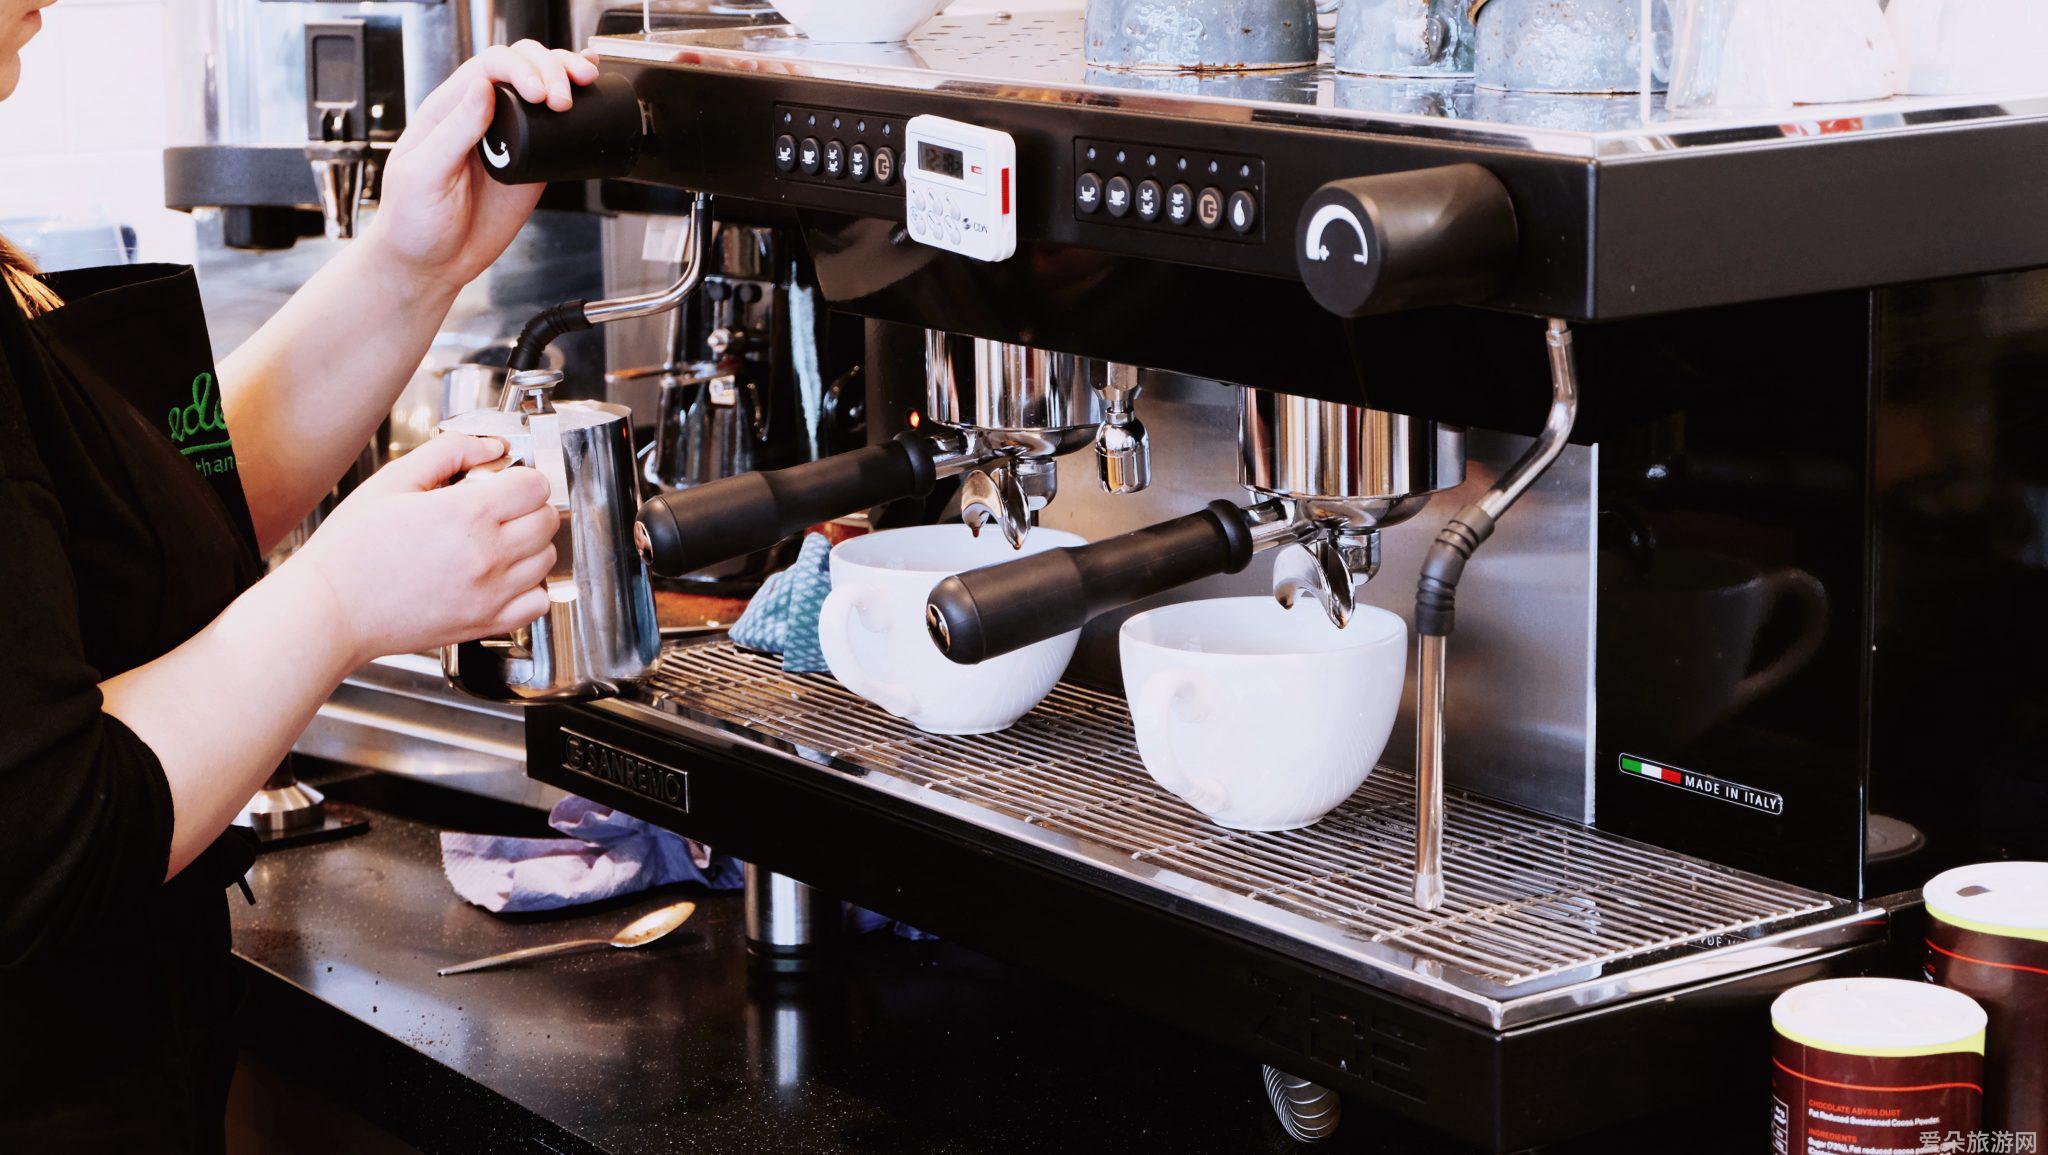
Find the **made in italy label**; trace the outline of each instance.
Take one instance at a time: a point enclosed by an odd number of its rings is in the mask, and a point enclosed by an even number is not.
[[[1634,777],[1646,778],[1701,796],[1775,816],[1783,814],[1785,802],[1781,795],[1725,779],[1656,763],[1636,756],[1624,754],[1619,757],[1619,766],[1622,772]]]

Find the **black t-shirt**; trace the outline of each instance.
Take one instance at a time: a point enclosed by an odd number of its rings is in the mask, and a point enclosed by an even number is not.
[[[103,711],[98,682],[161,656],[198,632],[261,572],[220,406],[192,271],[148,265],[52,277],[67,307],[32,321],[0,287],[0,643],[0,1008],[0,1151],[215,1151],[235,1049],[226,1027],[237,996],[223,889],[248,868],[247,848],[229,835],[168,883],[164,881],[173,817],[168,784],[158,758],[129,728]]]

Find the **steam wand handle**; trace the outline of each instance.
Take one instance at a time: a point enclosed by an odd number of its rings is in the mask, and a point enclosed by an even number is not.
[[[647,112],[630,80],[618,74],[605,74],[574,92],[572,108],[560,111],[524,101],[510,84],[494,84],[492,120],[476,149],[484,171],[497,182],[510,185],[625,177],[634,170],[649,134]]]
[[[1088,545],[1056,548],[1008,562],[948,577],[935,587],[927,602],[926,625],[940,651],[956,663],[972,665],[1076,629],[1098,614],[1204,577],[1243,571],[1256,549],[1253,516],[1231,502],[1218,500],[1198,512]]]

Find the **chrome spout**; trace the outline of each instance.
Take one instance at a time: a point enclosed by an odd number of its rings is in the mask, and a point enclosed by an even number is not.
[[[1115,494],[1127,494],[1141,491],[1150,485],[1149,443],[1143,424],[1135,417],[1134,404],[1142,388],[1139,370],[1134,366],[1113,363],[1109,366],[1108,378],[1101,390],[1105,408],[1104,418],[1096,433],[1095,444],[1100,484],[1104,491]]]
[[[1332,623],[1340,628],[1347,627],[1356,609],[1357,591],[1377,575],[1381,562],[1381,544],[1379,530],[1353,531],[1318,527],[1308,539],[1285,551],[1275,560],[1272,583],[1274,596],[1282,605],[1292,609],[1303,594],[1312,597],[1320,604]]]

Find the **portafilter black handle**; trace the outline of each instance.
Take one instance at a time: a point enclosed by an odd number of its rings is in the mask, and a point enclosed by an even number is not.
[[[1084,546],[1057,548],[1009,562],[948,577],[936,586],[928,599],[926,621],[935,645],[954,662],[972,665],[1079,628],[1098,614],[1205,577],[1243,571],[1254,553],[1251,522],[1243,509],[1227,501],[1215,501],[1199,512]]]
[[[485,169],[498,182],[510,185],[625,177],[636,165],[645,134],[642,107],[632,83],[623,76],[603,73],[593,84],[574,88],[572,108],[562,111],[524,101],[510,84],[496,83],[492,120],[477,148]]]
[[[659,575],[677,576],[766,549],[812,525],[893,500],[928,495],[937,479],[931,449],[925,440],[907,434],[898,440],[788,468],[741,474],[653,498],[642,506],[637,516],[641,547],[650,568]]]

